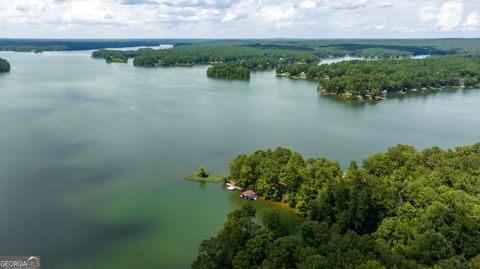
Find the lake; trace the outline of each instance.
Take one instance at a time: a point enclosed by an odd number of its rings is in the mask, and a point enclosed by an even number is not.
[[[41,255],[44,268],[188,268],[193,260],[200,241],[211,236],[221,227],[227,214],[245,202],[237,194],[223,190],[220,185],[185,181],[183,177],[204,164],[210,171],[227,174],[229,161],[237,155],[279,146],[291,148],[307,157],[323,156],[338,161],[344,168],[352,160],[359,160],[397,144],[410,144],[420,149],[436,145],[443,147],[473,144],[480,141],[480,90],[449,90],[429,94],[415,93],[377,103],[348,102],[318,95],[315,82],[277,78],[273,71],[252,73],[250,81],[227,81],[206,78],[206,66],[186,68],[138,68],[128,64],[106,64],[104,60],[91,59],[90,52],[46,52],[41,54],[0,52],[0,56],[12,63],[12,72],[0,76],[0,255]],[[285,211],[292,229],[302,220]],[[257,208],[272,206],[264,202],[253,202]]]

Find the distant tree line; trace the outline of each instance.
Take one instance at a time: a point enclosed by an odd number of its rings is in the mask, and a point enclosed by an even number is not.
[[[279,62],[289,63],[298,62],[314,63],[318,60],[317,56],[307,52],[288,50],[265,50],[243,46],[236,46],[230,45],[222,46],[218,44],[214,45],[195,45],[165,50],[160,50],[146,51],[134,59],[135,66],[166,66],[221,63],[228,63],[244,61],[249,64],[253,70],[258,67],[263,68],[272,68]]]
[[[352,56],[374,59],[404,58],[419,55],[480,54],[471,48],[480,47],[480,40],[461,40],[457,42],[422,40],[412,40],[398,41],[395,46],[388,40],[271,40],[220,40],[192,43],[167,50],[141,50],[137,52],[127,51],[121,57],[134,58],[134,66],[177,66],[200,64],[244,62],[253,70],[258,69],[274,68],[279,64],[307,63],[312,64],[318,63],[321,58]],[[121,52],[110,50],[106,50],[97,56],[106,57],[120,56]]]
[[[301,238],[289,234],[281,217],[276,212],[266,212],[262,225],[256,224],[254,210],[248,206],[229,215],[222,229],[212,238],[202,242],[192,268],[352,268],[357,269],[378,268],[419,269],[430,268],[434,269],[449,268],[469,269],[480,268],[480,144],[447,150],[436,147],[417,152],[412,146],[400,145],[391,148],[385,153],[376,154],[364,160],[361,168],[354,162],[343,172],[338,163],[321,158],[305,159],[298,153],[282,148],[238,156],[230,163],[230,179],[243,189],[252,189],[267,199],[287,203],[309,219],[300,226]]]
[[[30,45],[0,45],[0,51],[6,51],[27,52],[31,52],[40,53],[44,51],[63,51],[69,49],[65,46],[59,45],[44,45],[40,46]]]
[[[10,65],[8,61],[4,59],[0,58],[0,72],[6,72],[10,71]]]
[[[364,40],[360,39],[324,40],[267,39],[253,40],[254,39],[236,40],[181,39],[64,39],[20,39],[0,38],[0,50],[24,51],[77,50],[87,50],[107,48],[117,48],[147,46],[157,46],[161,44],[173,44],[176,48],[186,46],[228,46],[233,47],[237,46],[254,48],[264,50],[284,50],[309,52],[321,58],[351,56],[370,58],[391,58],[406,57],[418,55],[480,55],[480,39],[408,39],[400,40],[370,39]]]
[[[194,44],[207,41],[206,40],[194,39],[116,39],[22,39],[0,38],[0,51],[36,52],[49,51],[61,51],[84,50],[90,50],[106,48],[122,48],[129,47],[152,46],[158,46],[161,44],[173,44],[177,47]]]
[[[297,77],[320,81],[320,89],[338,94],[344,94],[352,96],[360,95],[364,97],[368,95],[373,96],[379,95],[384,91],[394,92],[405,91],[414,89],[464,86],[469,87],[477,86],[480,81],[480,57],[468,57],[453,56],[449,57],[432,57],[424,59],[388,59],[372,61],[367,60],[359,61],[348,61],[325,65],[291,64],[277,66],[276,73],[291,77]]]

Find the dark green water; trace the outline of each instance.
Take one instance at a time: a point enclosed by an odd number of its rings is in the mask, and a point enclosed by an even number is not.
[[[480,142],[480,90],[447,91],[425,95],[411,95],[374,104],[346,103],[316,94],[316,83],[276,78],[273,72],[254,73],[250,82],[233,82],[208,79],[205,75],[206,67],[145,69],[123,64],[107,64],[103,61],[91,59],[88,52],[56,52],[37,54],[0,52],[0,57],[8,59],[12,65],[12,72],[0,76],[0,255],[42,255],[42,263],[47,268],[188,268],[202,239],[212,236],[222,224],[226,214],[243,202],[238,195],[222,190],[219,185],[207,185],[181,180],[183,176],[195,170],[201,164],[218,173],[226,173],[229,161],[238,154],[280,146],[288,147],[308,156],[322,156],[338,160],[345,166],[353,159],[359,160],[398,143],[412,144],[420,149],[435,145],[446,147]],[[289,215],[292,228],[301,221],[294,216]],[[261,202],[255,202],[256,207],[269,206]]]

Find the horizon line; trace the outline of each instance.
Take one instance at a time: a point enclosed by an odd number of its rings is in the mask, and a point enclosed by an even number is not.
[[[409,38],[401,37],[367,37],[363,38],[355,37],[321,38],[315,37],[237,37],[224,37],[220,38],[216,37],[170,37],[122,37],[100,38],[95,38],[83,37],[73,38],[69,37],[65,38],[59,37],[0,37],[0,40],[14,39],[15,40],[270,40],[274,39],[295,40],[441,40],[464,39],[480,39],[480,37],[413,37]]]

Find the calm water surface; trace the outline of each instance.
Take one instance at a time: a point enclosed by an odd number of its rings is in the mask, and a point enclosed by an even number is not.
[[[480,90],[466,90],[410,95],[374,104],[347,103],[316,94],[316,83],[276,78],[273,72],[255,72],[249,82],[234,82],[210,79],[205,76],[207,67],[146,69],[124,64],[107,64],[103,61],[91,59],[88,52],[53,52],[38,54],[0,52],[0,57],[8,59],[14,69],[8,74],[0,74],[0,222],[0,255],[41,255],[45,268],[188,268],[202,239],[212,236],[220,227],[228,212],[240,206],[243,201],[235,194],[222,190],[219,185],[205,185],[180,179],[202,164],[219,173],[227,173],[228,162],[238,154],[279,146],[288,147],[309,157],[322,156],[337,160],[345,167],[352,159],[358,160],[399,143],[411,144],[420,149],[436,145],[447,147],[470,144],[480,141]],[[289,217],[292,230],[301,220],[284,211]],[[261,208],[269,205],[256,201],[255,206]]]

